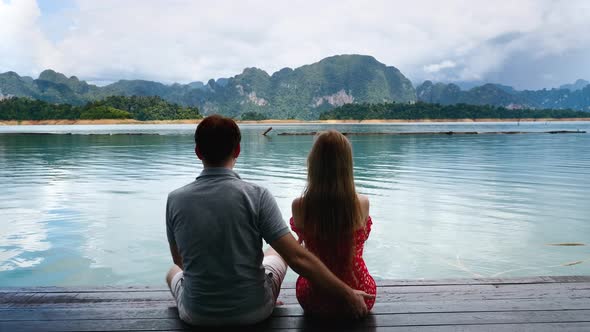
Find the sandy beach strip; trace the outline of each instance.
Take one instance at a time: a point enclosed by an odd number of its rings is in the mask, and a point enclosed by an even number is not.
[[[389,119],[348,120],[284,120],[272,119],[256,121],[245,121],[237,120],[236,122],[242,124],[266,124],[270,125],[275,124],[377,124],[400,123],[448,123],[452,122],[473,123],[498,122],[553,122],[576,121],[590,121],[590,117],[586,118],[563,118],[559,119],[553,118],[537,118],[509,119],[494,119],[490,118],[484,119],[421,119],[411,120]],[[102,119],[100,120],[26,120],[18,121],[16,120],[0,121],[0,125],[105,125],[128,124],[196,124],[201,120],[190,119],[186,120],[160,120],[142,121],[131,119]]]

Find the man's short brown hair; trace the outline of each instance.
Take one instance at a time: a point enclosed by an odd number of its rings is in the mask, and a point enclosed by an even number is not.
[[[233,119],[225,117],[216,114],[207,117],[199,123],[195,132],[195,142],[203,161],[211,165],[220,165],[229,160],[233,153],[239,145],[241,140],[241,134],[238,126]]]

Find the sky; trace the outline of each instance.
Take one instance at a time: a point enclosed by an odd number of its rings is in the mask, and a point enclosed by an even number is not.
[[[397,68],[417,85],[427,79],[446,82],[490,82],[510,85],[520,89],[535,89],[556,87],[580,78],[590,80],[590,0],[540,0],[450,0],[374,1],[370,0],[272,1],[112,0],[0,0],[0,72],[13,71],[36,78],[41,71],[48,68],[101,85],[122,79],[143,79],[171,83],[185,83],[234,76],[247,67],[259,67],[270,74],[284,67],[296,68],[336,54],[360,54],[371,55],[381,62]]]

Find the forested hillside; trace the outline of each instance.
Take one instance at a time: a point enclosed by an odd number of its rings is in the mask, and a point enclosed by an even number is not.
[[[197,107],[185,107],[167,102],[159,97],[132,97],[112,96],[100,101],[90,102],[82,106],[66,104],[55,104],[23,97],[13,97],[0,100],[0,120],[50,120],[65,119],[69,120],[84,119],[131,119],[142,120],[193,119],[202,118]]]
[[[396,119],[405,120],[440,119],[515,119],[515,120],[528,118],[532,119],[549,118],[586,118],[590,117],[590,113],[572,110],[560,110],[544,109],[540,110],[526,109],[510,109],[487,105],[482,106],[462,104],[451,105],[431,104],[420,102],[411,104],[402,103],[360,104],[347,104],[321,114],[320,119],[325,120],[335,119],[340,120]]]

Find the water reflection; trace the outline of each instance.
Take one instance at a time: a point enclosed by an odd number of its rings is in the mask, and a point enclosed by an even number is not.
[[[377,278],[421,278],[571,274],[590,274],[589,262],[568,266],[562,264],[590,258],[588,247],[550,247],[546,243],[567,242],[590,243],[590,207],[587,203],[590,181],[590,134],[563,135],[532,134],[528,135],[428,136],[351,136],[355,161],[355,174],[358,190],[370,197],[374,228],[366,247],[366,260],[370,270]],[[0,135],[0,282],[3,286],[40,285],[161,284],[164,271],[170,262],[163,223],[165,199],[168,192],[193,180],[201,168],[193,153],[192,126],[102,126],[25,127],[71,133],[75,135]],[[313,141],[312,136],[260,136],[267,126],[245,126],[243,130],[243,146],[237,169],[243,178],[268,187],[275,196],[285,218],[289,218],[291,200],[302,193],[306,176],[306,157]],[[435,125],[354,125],[332,126],[342,131],[429,131],[466,130],[486,131],[511,130],[511,124],[477,125]],[[541,131],[550,125],[552,130],[577,128],[589,130],[589,123],[559,124],[522,124],[519,128]],[[327,126],[278,126],[273,131],[316,131]],[[163,135],[87,135],[89,132],[157,132]],[[21,127],[0,128],[4,133]]]

